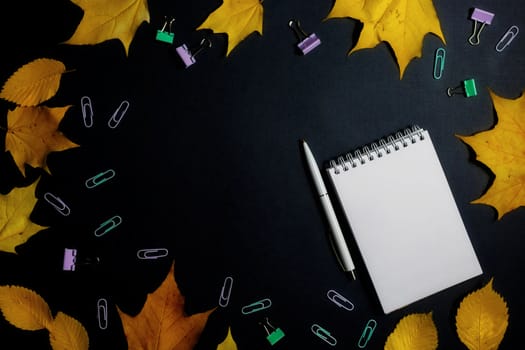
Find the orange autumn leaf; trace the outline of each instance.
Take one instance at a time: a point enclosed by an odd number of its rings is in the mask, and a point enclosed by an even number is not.
[[[119,39],[124,46],[127,55],[132,41],[139,26],[144,22],[150,22],[150,17],[148,7],[147,0],[70,0],[83,9],[84,15],[73,36],[64,43],[78,45],[84,45],[97,44],[112,39]]]
[[[137,316],[130,316],[118,309],[119,314],[121,318],[129,349],[138,350],[191,350],[196,344],[213,309],[208,311],[188,316],[184,313],[184,299],[179,290],[174,277],[174,263],[167,276],[160,286],[152,293],[148,294],[144,307]]]
[[[21,106],[35,106],[49,99],[55,95],[58,90],[62,74],[65,72],[65,66],[62,62],[52,59],[42,58],[33,61],[19,68],[5,83],[0,93],[0,97],[17,104]]]
[[[224,0],[223,4],[208,16],[208,18],[196,29],[210,29],[216,33],[226,33],[228,37],[228,46],[226,56],[244,39],[253,32],[257,32],[262,36],[263,28],[263,8],[261,0]]]
[[[474,150],[476,154],[476,159],[488,166],[496,177],[487,192],[471,203],[485,204],[496,208],[499,220],[507,213],[525,204],[525,99],[523,95],[515,100],[503,98],[490,91],[491,96],[498,119],[497,123],[493,129],[480,132],[472,136],[457,136]]]
[[[0,251],[16,253],[15,247],[24,243],[31,237],[40,231],[47,228],[36,224],[29,219],[37,200],[35,196],[35,191],[38,181],[35,181],[32,185],[20,188],[15,188],[6,195],[0,195]]]
[[[400,71],[400,78],[402,78],[406,68],[412,59],[421,56],[424,36],[428,33],[435,33],[444,43],[445,40],[436,11],[431,0],[336,0],[334,6],[326,18],[343,18],[348,17],[356,19],[363,23],[363,27],[356,45],[348,54],[367,48],[373,48],[383,41],[388,42],[396,57]]]
[[[61,151],[76,147],[78,146],[63,135],[58,129],[60,123],[66,112],[71,106],[50,108],[43,106],[38,107],[18,107],[7,113],[8,123],[6,138],[6,150],[11,153],[18,168],[25,177],[25,164],[35,167],[39,167],[49,172],[46,161],[47,155],[51,152]]]

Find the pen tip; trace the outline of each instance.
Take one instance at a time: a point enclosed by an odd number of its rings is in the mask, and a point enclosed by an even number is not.
[[[352,277],[353,280],[355,281],[356,280],[356,276],[354,270],[351,270],[350,273]]]

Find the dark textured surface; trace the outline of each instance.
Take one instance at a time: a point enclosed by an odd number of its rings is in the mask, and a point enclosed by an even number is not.
[[[497,120],[489,95],[489,89],[506,98],[517,98],[525,86],[525,40],[520,36],[501,54],[493,47],[510,25],[525,26],[521,1],[454,2],[434,0],[447,43],[446,69],[440,81],[432,78],[434,51],[444,44],[432,34],[425,36],[422,58],[411,61],[402,80],[391,50],[385,44],[347,56],[347,51],[355,44],[360,25],[352,19],[323,20],[331,9],[332,1],[264,1],[264,34],[252,34],[225,58],[226,37],[194,29],[221,3],[217,1],[149,1],[151,23],[140,26],[126,58],[122,44],[115,39],[95,46],[72,46],[60,44],[71,36],[82,17],[82,11],[67,1],[15,2],[1,12],[10,19],[0,22],[3,46],[0,61],[0,81],[4,82],[20,66],[42,56],[61,60],[71,72],[64,74],[57,96],[45,104],[52,106],[72,105],[59,128],[82,147],[49,155],[48,162],[52,175],[28,168],[27,179],[21,178],[8,152],[1,156],[0,190],[5,194],[15,186],[25,186],[40,176],[33,222],[49,227],[18,248],[18,255],[0,253],[0,284],[22,285],[40,293],[55,312],[62,311],[80,320],[89,332],[92,349],[126,349],[126,342],[115,306],[133,315],[140,310],[148,292],[157,289],[175,259],[177,281],[185,297],[188,314],[215,308],[225,276],[234,277],[230,305],[212,314],[198,349],[215,349],[230,324],[240,349],[269,349],[263,328],[257,323],[265,316],[287,334],[275,349],[325,349],[330,346],[314,336],[309,328],[314,322],[329,330],[338,341],[336,348],[355,349],[363,328],[371,317],[379,322],[368,348],[380,349],[399,320],[408,313],[433,312],[441,349],[463,349],[455,331],[455,313],[462,298],[494,277],[494,287],[509,303],[509,326],[500,349],[516,349],[521,340],[525,309],[520,282],[525,271],[523,253],[525,212],[519,208],[497,221],[495,210],[488,206],[468,204],[483,194],[493,179],[489,170],[474,160],[474,154],[455,135],[468,135],[491,128]],[[352,281],[340,271],[327,238],[328,229],[304,164],[298,140],[306,138],[320,163],[413,123],[429,130],[485,274],[388,315],[383,315],[347,227],[343,228],[356,258],[358,281]],[[164,16],[175,16],[175,44],[197,44],[206,33],[214,45],[201,53],[195,66],[183,70],[172,47],[154,40],[156,30],[162,26]],[[0,342],[16,344],[7,348],[50,348],[46,331],[22,332],[0,318]],[[316,32],[323,44],[304,58],[294,51],[296,39],[287,25],[289,18],[298,18],[306,32]],[[496,13],[493,23],[483,30],[479,47],[467,44],[473,25],[467,16],[473,6]],[[64,247],[76,248],[82,256],[99,256],[103,264],[65,273],[61,270]],[[446,96],[446,89],[474,77],[480,94],[472,98]],[[110,167],[116,171],[115,179],[93,190],[85,189],[84,180]],[[82,125],[80,97],[89,95],[94,104],[95,124],[89,130]],[[71,216],[63,217],[42,199],[45,192],[57,193],[72,209]],[[142,262],[135,257],[137,249],[168,247],[170,258]],[[329,289],[338,290],[356,305],[351,313],[338,308],[325,297]],[[98,238],[92,234],[101,222],[114,215],[120,215],[124,222],[108,235]],[[98,329],[96,301],[103,296],[110,303],[108,330]],[[117,129],[108,129],[107,120],[123,100],[130,101],[130,109]],[[242,316],[241,306],[269,297],[274,305],[264,312]],[[2,126],[12,104],[0,101]]]

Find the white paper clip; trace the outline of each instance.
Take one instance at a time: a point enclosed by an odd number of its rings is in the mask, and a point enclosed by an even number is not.
[[[97,316],[99,328],[103,330],[107,329],[108,325],[108,307],[107,300],[103,298],[100,298],[97,302]]]
[[[100,237],[106,234],[118,226],[122,223],[122,219],[120,216],[116,215],[107,220],[100,224],[98,228],[93,232],[96,237]]]
[[[353,311],[354,307],[353,303],[351,302],[343,296],[334,290],[328,290],[327,295],[328,299],[338,306],[345,309],[349,311]]]
[[[260,300],[245,306],[241,309],[242,314],[246,314],[245,315],[260,311],[268,308],[271,307],[272,303],[270,299],[266,298],[261,300]]]
[[[168,249],[162,248],[153,248],[149,249],[142,249],[137,251],[137,257],[140,259],[155,259],[167,256],[168,254]]]
[[[334,346],[337,344],[337,340],[330,334],[331,333],[317,324],[313,324],[311,327],[312,332],[318,337],[327,343],[332,346]]]
[[[233,284],[233,278],[229,276],[225,278],[222,288],[219,300],[219,306],[224,307],[228,305],[230,297]]]
[[[48,192],[44,194],[44,199],[50,204],[61,214],[65,216],[68,216],[71,212],[69,207],[58,197],[49,192]]]
[[[93,115],[94,115],[91,101],[90,97],[84,95],[81,99],[81,104],[83,120],[84,124],[86,128],[89,128],[93,126]]]
[[[373,319],[370,319],[367,323],[362,333],[358,342],[358,347],[361,348],[365,348],[371,338],[374,331],[377,326],[377,322]]]
[[[506,32],[498,42],[495,48],[497,52],[502,52],[514,39],[518,34],[519,33],[519,29],[516,25],[512,25]]]
[[[123,100],[112,116],[108,121],[108,126],[113,129],[117,127],[126,113],[129,107],[130,103],[126,100]]]
[[[102,184],[115,176],[115,172],[112,168],[102,172],[90,178],[85,181],[85,186],[90,189]]]

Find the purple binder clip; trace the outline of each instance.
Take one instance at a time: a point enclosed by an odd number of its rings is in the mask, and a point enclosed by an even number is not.
[[[288,24],[291,29],[293,30],[300,41],[297,45],[297,47],[301,52],[304,56],[310,52],[321,44],[321,40],[320,40],[315,33],[308,35],[304,32],[300,26],[299,21],[295,20],[290,20]]]
[[[100,259],[97,257],[90,258],[86,257],[80,260],[78,259],[77,249],[65,248],[64,252],[63,265],[63,271],[75,271],[77,266],[82,265],[94,265],[100,263]]]
[[[205,38],[201,40],[199,48],[194,52],[192,54],[192,51],[188,48],[186,44],[184,44],[176,48],[176,51],[179,56],[183,62],[185,66],[186,69],[195,63],[196,63],[196,58],[195,60],[196,55],[202,51],[206,46],[211,47],[212,45],[210,40],[206,38]]]
[[[76,265],[76,259],[77,251],[78,250],[74,249],[65,248],[64,253],[63,266],[63,270],[66,271],[75,271]]]
[[[471,45],[478,45],[480,42],[479,37],[481,32],[487,24],[490,25],[494,17],[494,13],[489,12],[478,8],[474,8],[470,18],[474,21],[474,27],[472,35],[470,36],[468,40]],[[478,24],[481,23],[481,25],[478,30]]]

